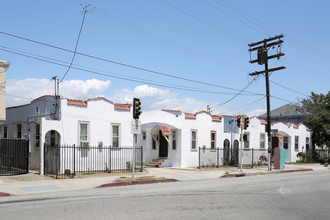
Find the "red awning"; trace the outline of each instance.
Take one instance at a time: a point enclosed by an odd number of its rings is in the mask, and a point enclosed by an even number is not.
[[[163,125],[160,125],[161,131],[162,129],[163,134],[167,135],[170,134],[170,130],[167,126]]]

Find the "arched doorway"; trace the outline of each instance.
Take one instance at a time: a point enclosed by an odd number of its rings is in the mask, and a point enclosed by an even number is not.
[[[46,133],[45,137],[44,152],[44,164],[45,174],[57,174],[60,170],[60,133],[55,130],[51,130]]]
[[[224,142],[224,156],[223,161],[224,159],[223,163],[228,165],[230,161],[230,141],[227,139],[225,139]]]
[[[232,154],[232,161],[234,165],[237,165],[239,162],[239,156],[238,158],[239,152],[239,142],[240,141],[236,140],[234,142]]]

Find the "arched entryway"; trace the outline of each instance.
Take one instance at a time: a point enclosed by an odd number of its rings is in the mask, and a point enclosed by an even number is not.
[[[227,166],[230,162],[230,141],[227,139],[225,139],[224,142],[224,156],[223,161],[224,159],[224,164],[227,164]]]
[[[60,133],[55,130],[51,130],[46,133],[45,137],[44,150],[44,164],[45,174],[57,174],[58,171],[59,173],[60,165]]]
[[[239,162],[239,156],[238,158],[239,154],[239,142],[240,141],[236,140],[234,142],[232,153],[232,161],[234,165],[237,165]]]

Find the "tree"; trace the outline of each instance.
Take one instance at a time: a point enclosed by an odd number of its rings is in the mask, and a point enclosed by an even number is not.
[[[327,95],[321,94],[316,94],[312,92],[309,98],[303,100],[302,105],[305,111],[306,115],[304,120],[304,124],[308,126],[312,131],[312,137],[313,143],[319,146],[325,146],[330,147],[330,90]]]

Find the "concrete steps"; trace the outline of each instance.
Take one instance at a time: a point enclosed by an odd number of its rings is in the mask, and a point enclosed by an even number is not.
[[[158,167],[162,165],[161,164],[166,160],[162,159],[153,159],[152,161],[148,163],[148,166],[154,167]]]

